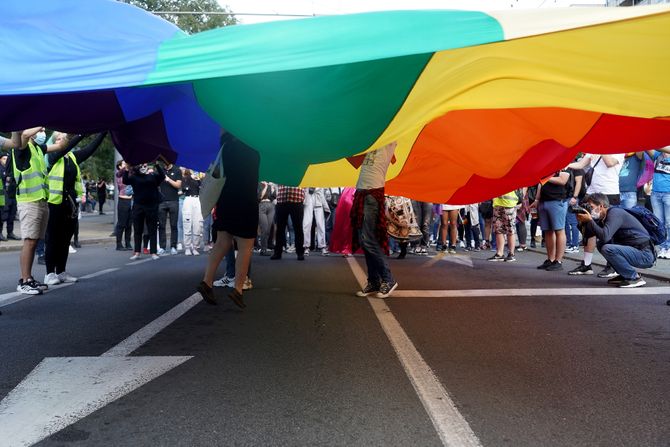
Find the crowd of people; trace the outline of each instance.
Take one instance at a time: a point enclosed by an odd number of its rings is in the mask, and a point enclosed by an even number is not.
[[[670,258],[670,148],[627,154],[600,155],[582,154],[569,165],[539,182],[479,203],[463,205],[429,203],[384,194],[385,173],[394,154],[395,142],[366,154],[356,188],[300,188],[258,180],[259,153],[226,132],[222,136],[222,153],[226,180],[215,208],[202,212],[199,197],[204,175],[163,159],[131,167],[121,160],[116,166],[117,213],[116,250],[132,252],[131,261],[146,254],[156,261],[165,255],[199,256],[201,252],[210,252],[206,273],[198,288],[207,302],[215,303],[214,286],[231,287],[230,298],[239,306],[244,308],[243,291],[253,288],[250,275],[252,252],[276,261],[292,253],[302,262],[310,253],[351,255],[363,251],[368,273],[367,285],[356,295],[386,298],[398,287],[385,258],[396,253],[398,259],[443,252],[448,256],[463,251],[493,250],[488,261],[515,262],[517,253],[539,245],[546,250],[547,259],[536,268],[548,271],[562,271],[564,254],[583,252],[583,259],[568,275],[591,275],[593,257],[596,247],[609,264],[597,275],[620,287],[639,287],[646,283],[636,269],[651,267],[657,260]],[[0,173],[2,179],[0,239],[18,239],[12,227],[18,212],[23,242],[17,291],[39,295],[51,285],[78,280],[66,271],[70,243],[77,229],[79,209],[88,196],[96,196],[100,214],[108,191],[104,181],[83,181],[79,165],[96,152],[106,134],[101,132],[84,147],[77,147],[83,137],[54,132],[48,139],[43,127],[13,133],[11,138],[0,138]],[[43,283],[34,279],[31,266],[40,241],[44,241],[46,272]],[[225,257],[227,273],[217,281],[215,272]],[[650,226],[656,223],[663,230],[662,241]],[[645,215],[638,205],[651,210]]]

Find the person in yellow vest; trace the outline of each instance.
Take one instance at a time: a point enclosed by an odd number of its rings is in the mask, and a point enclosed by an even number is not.
[[[46,274],[44,280],[45,285],[54,285],[64,282],[76,282],[77,278],[66,272],[66,267],[69,251],[70,241],[75,231],[78,218],[78,209],[77,198],[82,196],[83,192],[81,177],[80,164],[89,158],[98,148],[106,136],[106,132],[98,135],[86,147],[67,151],[49,153],[46,158],[48,174],[47,180],[49,193],[48,202],[48,220],[45,241],[45,252]],[[55,133],[52,139],[57,143],[67,136],[62,133]]]
[[[493,199],[493,212],[492,225],[496,240],[496,253],[491,257],[487,259],[490,261],[501,261],[512,262],[516,261],[515,254],[515,231],[516,209],[519,199],[517,192],[513,191]],[[507,240],[508,252],[507,256],[504,255],[505,239],[507,235]]]
[[[48,215],[47,198],[48,200],[47,171],[44,154],[60,151],[68,147],[68,138],[63,138],[59,141],[52,144],[46,144],[46,133],[42,126],[11,134],[16,144],[12,152],[12,173],[17,185],[16,196],[23,245],[20,257],[20,265],[21,275],[17,287],[19,293],[34,295],[40,294],[49,287],[38,282],[32,277],[32,266],[38,241],[45,237]]]

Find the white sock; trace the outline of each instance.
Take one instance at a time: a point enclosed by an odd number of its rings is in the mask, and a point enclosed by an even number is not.
[[[584,265],[588,266],[591,265],[593,257],[593,253],[585,252],[584,257]]]

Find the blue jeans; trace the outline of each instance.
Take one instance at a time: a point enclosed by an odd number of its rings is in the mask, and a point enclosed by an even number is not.
[[[632,280],[638,277],[635,267],[642,268],[649,268],[653,266],[655,257],[650,248],[645,250],[641,250],[633,247],[613,244],[604,244],[599,250],[603,256],[619,275],[628,280]]]
[[[391,284],[395,282],[387,263],[385,259],[385,255],[377,239],[376,228],[379,217],[379,213],[384,211],[379,209],[379,205],[377,201],[373,196],[368,194],[364,200],[362,228],[358,232],[359,239],[365,256],[368,274],[368,283],[374,285],[379,285],[382,281]]]
[[[637,192],[620,192],[620,205],[624,208],[632,208],[632,207],[637,205]]]
[[[651,199],[654,215],[662,222],[666,229],[666,241],[661,246],[661,248],[666,249],[670,248],[670,193],[664,192],[658,192],[652,191]]]
[[[566,247],[579,247],[579,234],[580,234],[575,213],[567,212],[565,221],[566,239]]]

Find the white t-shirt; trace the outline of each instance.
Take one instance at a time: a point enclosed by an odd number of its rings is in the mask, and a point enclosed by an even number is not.
[[[362,164],[361,169],[356,188],[364,190],[382,188],[385,184],[385,180],[387,171],[394,154],[397,143],[394,142],[387,145],[367,153]]]
[[[612,195],[616,195],[620,194],[619,185],[619,174],[623,165],[625,154],[611,154],[618,162],[615,166],[611,167],[607,166],[604,160],[601,160],[601,155],[595,154],[588,154],[591,158],[590,165],[594,170],[591,182],[587,189],[587,194],[600,193]]]

